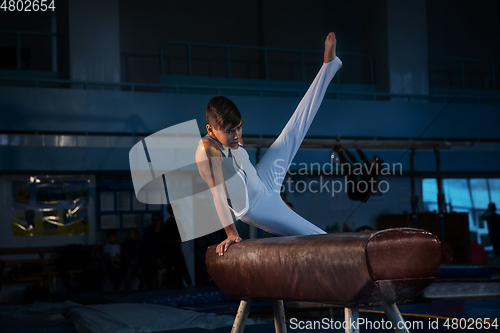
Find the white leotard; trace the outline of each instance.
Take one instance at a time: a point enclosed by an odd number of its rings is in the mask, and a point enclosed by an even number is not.
[[[240,174],[246,187],[248,199],[248,206],[246,210],[239,212],[233,211],[236,217],[244,222],[279,236],[292,235],[324,234],[325,232],[290,209],[281,198],[280,193],[281,186],[289,167],[307,132],[322,101],[328,85],[342,64],[341,60],[337,56],[333,61],[323,64],[320,70],[292,116],[279,136],[270,147],[255,168],[250,161],[248,153],[240,143],[237,149],[230,149],[214,139],[207,137],[218,145],[224,157],[232,156],[236,163],[237,167],[244,170]],[[222,206],[226,206],[227,213],[217,211],[224,227],[230,224],[228,217],[230,208],[227,203],[218,203]]]

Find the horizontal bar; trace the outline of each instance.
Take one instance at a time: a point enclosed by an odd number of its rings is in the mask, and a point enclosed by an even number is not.
[[[203,89],[216,89],[220,90],[229,89],[236,95],[239,91],[246,95],[250,92],[254,92],[260,96],[264,95],[270,91],[275,95],[280,92],[285,94],[292,92],[299,94],[305,93],[306,89],[281,89],[275,88],[271,89],[253,88],[242,88],[231,86],[219,86],[215,87],[211,86],[182,84],[172,85],[151,84],[143,83],[124,83],[97,81],[58,80],[32,79],[15,79],[0,77],[0,84],[14,86],[19,85],[26,87],[30,84],[36,87],[44,88],[40,83],[53,84],[82,85],[84,89],[92,89],[88,86],[125,87],[132,91],[137,90],[137,87],[143,87],[156,88],[161,91],[172,93],[173,88],[176,94],[183,91],[178,88]],[[441,100],[437,103],[444,103],[451,99],[452,95],[416,95],[394,94],[383,92],[363,92],[337,91],[332,89],[328,89],[327,94],[335,93],[335,98],[352,96],[361,98],[368,97],[373,100],[379,97],[405,98],[410,101],[415,100],[428,100],[428,102],[435,102],[436,98]],[[500,98],[484,96],[482,97],[474,97],[460,97],[454,99],[456,103],[460,103],[460,100],[466,98],[474,100],[474,104],[485,102],[485,104],[500,104]],[[58,88],[53,86],[48,87],[49,88]]]
[[[300,52],[309,53],[314,53],[323,54],[323,51],[320,50],[306,49],[286,48],[268,47],[245,45],[218,44],[204,43],[178,42],[165,41],[161,44],[160,49],[167,45],[186,45],[206,47],[223,48],[243,49],[262,50],[274,51],[287,52],[291,52],[302,53]],[[372,57],[368,54],[360,52],[337,52],[338,55],[364,56],[370,58]]]
[[[434,60],[432,59],[443,60],[464,61],[471,61],[478,62],[485,61],[488,59],[484,58],[472,58],[454,57],[430,57],[427,59]],[[500,59],[494,59],[491,61],[500,61]]]
[[[373,140],[347,141],[325,140],[304,139],[304,140],[300,148],[333,148],[334,144],[346,149],[358,148],[369,149],[439,149],[449,149],[455,146],[474,146],[474,141],[416,141],[404,140],[400,141],[394,140],[381,141]],[[274,141],[274,139],[244,139],[244,147],[258,147],[262,148],[269,147]]]
[[[84,132],[86,133],[39,132],[39,134],[29,133],[26,131],[4,131],[0,130],[0,146],[38,147],[129,147],[134,144],[143,137],[151,136],[151,133],[100,133]],[[478,139],[467,139],[446,141],[444,140],[420,140],[416,141],[408,140],[375,139],[359,140],[350,140],[336,141],[334,138],[330,139],[311,139],[305,138],[300,148],[325,148],[332,149],[334,145],[339,145],[346,149],[350,149],[358,147],[365,149],[406,149],[410,148],[421,149],[448,149],[459,146],[472,147]],[[275,138],[261,138],[243,137],[244,146],[248,148],[265,148],[270,146],[275,140]],[[101,140],[103,136],[114,139],[110,142]],[[104,118],[97,121],[111,121],[111,119]],[[490,141],[495,142],[496,138]]]

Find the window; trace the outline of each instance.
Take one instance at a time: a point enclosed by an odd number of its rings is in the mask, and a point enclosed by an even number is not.
[[[447,179],[443,179],[443,191],[445,195],[445,208],[446,212],[465,212],[469,213],[469,225],[471,233],[476,235],[478,243],[484,243],[484,245],[489,245],[488,231],[486,223],[479,218],[486,211],[487,207],[490,202],[500,205],[500,179],[496,178],[451,178]],[[425,211],[438,211],[437,198],[437,184],[436,179],[432,178],[422,180],[422,199]]]

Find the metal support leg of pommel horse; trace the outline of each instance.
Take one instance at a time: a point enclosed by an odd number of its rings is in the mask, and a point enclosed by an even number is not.
[[[348,333],[359,333],[359,327],[357,321],[359,317],[359,308],[357,307],[353,307],[349,308],[347,306],[344,310],[345,316],[345,332]]]
[[[245,326],[250,310],[252,304],[252,300],[251,298],[249,299],[242,299],[240,303],[236,317],[232,328],[231,333],[243,333]]]
[[[383,309],[388,319],[392,322],[392,326],[394,330],[395,333],[410,333],[408,329],[405,324],[405,322],[396,304],[395,303],[391,303],[391,304],[385,302],[381,302],[382,309]]]
[[[275,327],[275,332],[278,333],[285,333],[287,332],[286,327],[286,322],[284,310],[283,300],[273,300],[272,303],[273,312]]]
[[[232,328],[231,333],[243,333],[245,326],[250,310],[252,302],[252,299],[243,299],[240,303],[240,305]],[[273,300],[272,305],[274,318],[275,328],[276,333],[286,333],[286,323],[284,311],[283,300]]]

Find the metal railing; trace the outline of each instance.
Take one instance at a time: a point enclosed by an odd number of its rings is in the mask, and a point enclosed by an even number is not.
[[[45,79],[20,79],[0,77],[0,86],[11,86],[40,88],[73,89],[114,91],[133,92],[151,92],[177,94],[201,94],[224,95],[228,94],[250,96],[274,96],[300,98],[306,90],[297,88],[253,88],[229,86],[216,86],[210,87],[205,85],[187,84],[177,84],[173,85],[163,84],[129,83],[125,83],[94,81],[61,80]],[[407,94],[397,94],[386,92],[379,92],[365,91],[367,92],[328,89],[325,95],[326,99],[378,101],[414,102],[435,103],[448,103],[450,102],[464,104],[491,104],[500,105],[500,98],[493,96],[476,96],[456,97],[452,95],[444,94],[423,95]]]
[[[159,51],[160,69],[160,74],[166,74],[165,55],[164,50],[166,46],[178,45],[186,47],[186,54],[185,59],[187,60],[188,74],[189,76],[193,76],[193,47],[217,48],[225,50],[225,65],[227,74],[226,78],[233,78],[232,71],[232,66],[234,62],[231,55],[234,50],[251,50],[263,52],[263,58],[260,62],[264,69],[264,80],[270,80],[270,65],[269,56],[271,52],[282,53],[287,53],[298,54],[300,58],[299,62],[300,66],[300,71],[301,81],[307,81],[306,72],[306,55],[311,54],[323,54],[323,51],[302,49],[279,48],[267,47],[236,45],[216,44],[166,41],[160,45]],[[351,52],[338,52],[339,57],[348,57],[352,56],[366,58],[369,64],[369,70],[370,84],[374,85],[374,80],[373,59],[368,54]],[[338,77],[342,74],[339,72]],[[216,59],[219,61],[222,59]]]
[[[49,32],[28,31],[14,30],[10,30],[0,29],[0,34],[15,34],[16,36],[16,70],[21,70],[21,35],[37,35],[52,36],[51,41],[52,63],[51,69],[53,72],[57,72],[57,37],[60,34]]]
[[[495,59],[491,60],[470,58],[448,57],[430,57],[428,62],[429,74],[429,85],[432,87],[461,87],[485,89],[497,89],[497,76],[500,76],[500,59]],[[478,84],[472,84],[472,78],[476,78],[481,82]],[[441,62],[441,66],[435,64]],[[439,83],[439,76],[441,80]]]

